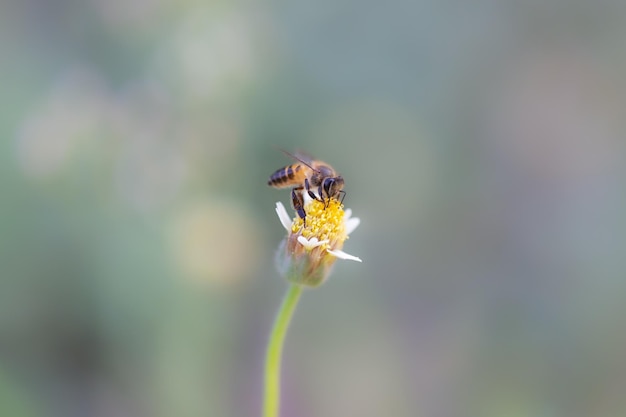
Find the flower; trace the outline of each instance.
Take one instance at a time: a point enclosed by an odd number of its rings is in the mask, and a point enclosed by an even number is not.
[[[280,222],[287,231],[288,235],[279,248],[277,256],[277,265],[280,272],[290,281],[295,283],[314,287],[323,283],[330,273],[336,259],[352,260],[362,262],[360,258],[349,254],[342,250],[344,242],[360,223],[360,219],[352,216],[352,212],[349,208],[344,211],[343,206],[339,201],[333,198],[325,203],[305,197],[305,204],[306,222],[298,216],[292,219],[281,202],[276,202],[276,209]]]

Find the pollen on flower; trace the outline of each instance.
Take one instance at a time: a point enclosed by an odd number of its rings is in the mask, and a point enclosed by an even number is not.
[[[316,238],[320,241],[326,241],[343,243],[347,236],[344,219],[344,214],[343,205],[337,200],[333,198],[326,202],[326,204],[316,200],[309,201],[305,207],[306,215],[306,226],[302,218],[297,217],[293,222],[292,229],[293,234],[300,231],[301,235],[308,239]],[[324,250],[329,245],[324,245]]]

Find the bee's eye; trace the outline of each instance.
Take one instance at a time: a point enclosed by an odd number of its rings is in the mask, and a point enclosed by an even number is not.
[[[334,179],[332,178],[327,178],[324,182],[324,190],[328,196],[331,196],[331,190],[334,184]]]

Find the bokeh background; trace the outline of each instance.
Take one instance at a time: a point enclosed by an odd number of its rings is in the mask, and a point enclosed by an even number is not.
[[[304,294],[288,338],[284,360],[283,416],[482,416],[599,417],[626,416],[626,1],[334,1],[11,0],[0,2],[0,415],[16,417],[260,416],[263,360],[267,334],[286,286],[273,267],[273,254],[284,233],[274,213],[275,201],[289,202],[288,192],[269,189],[265,181],[275,169],[290,162],[278,149],[303,149],[335,166],[346,177],[346,203],[362,221],[344,249],[364,259],[362,264],[339,261],[329,282]]]

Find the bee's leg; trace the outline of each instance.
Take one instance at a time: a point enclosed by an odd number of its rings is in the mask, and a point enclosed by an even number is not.
[[[320,185],[318,188],[318,193],[321,198],[318,200],[323,203],[324,203],[324,209],[328,208],[329,204],[330,206],[331,197],[328,191],[328,189],[325,189],[324,186],[327,180],[324,180]],[[327,196],[327,198],[324,197]]]
[[[343,203],[346,193],[344,190],[342,190],[338,192],[341,194],[340,204],[344,204]]]
[[[323,201],[313,193],[310,189],[310,184],[307,177],[306,179],[305,177],[305,188],[309,196],[313,199],[319,201]]]
[[[302,187],[292,188],[292,204],[294,209],[298,214],[299,217],[303,219],[304,224],[306,227],[306,214],[304,208],[304,204],[302,192]]]

